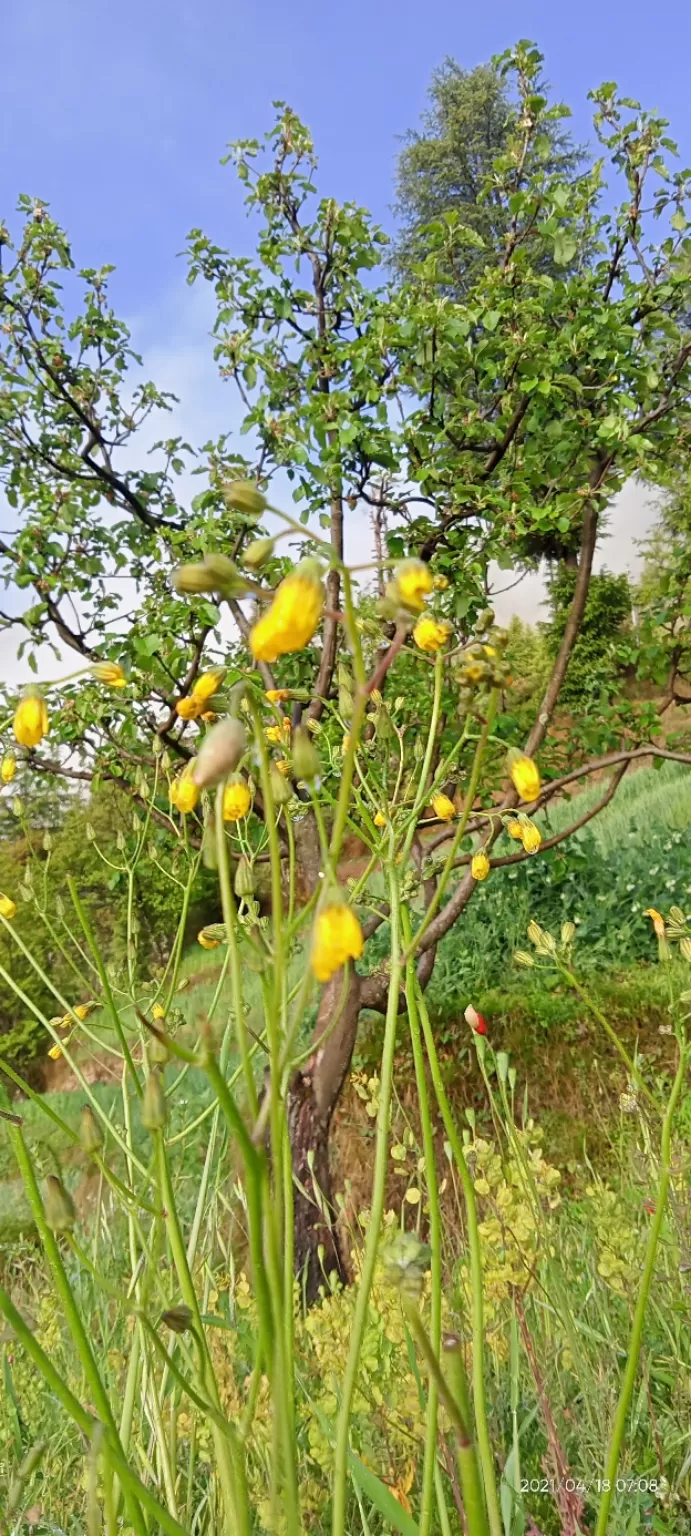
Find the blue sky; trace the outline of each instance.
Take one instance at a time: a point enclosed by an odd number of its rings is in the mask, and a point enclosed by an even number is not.
[[[687,162],[691,157],[691,103],[688,86],[691,10],[680,0],[583,0],[575,6],[539,0],[529,3],[455,4],[450,0],[351,0],[348,5],[300,0],[138,0],[6,0],[3,9],[3,87],[0,102],[0,209],[6,214],[20,191],[47,198],[72,237],[75,257],[84,265],[112,261],[119,267],[113,293],[126,313],[154,308],[162,292],[183,276],[176,258],[190,226],[200,224],[236,248],[246,246],[248,235],[232,171],[217,164],[228,139],[261,134],[270,124],[272,98],[286,99],[311,125],[320,157],[325,193],[362,202],[388,224],[397,136],[418,120],[431,70],[449,53],[470,67],[523,36],[536,40],[546,56],[547,75],[557,95],[572,105],[577,136],[589,133],[587,90],[608,78],[668,116]]]
[[[320,186],[324,194],[365,204],[390,229],[397,138],[418,122],[432,69],[449,53],[468,68],[524,36],[535,40],[546,56],[546,74],[556,96],[572,106],[574,135],[584,141],[591,132],[587,91],[606,79],[615,79],[626,92],[668,116],[685,164],[691,162],[691,100],[688,87],[691,11],[681,0],[596,0],[467,5],[443,0],[355,0],[346,5],[270,0],[138,0],[6,0],[3,9],[3,78],[0,99],[0,215],[9,219],[20,191],[46,199],[69,234],[76,265],[116,264],[110,288],[115,307],[130,324],[150,378],[183,397],[171,427],[197,443],[237,422],[235,402],[217,379],[208,336],[213,312],[208,296],[186,287],[184,265],[178,256],[190,227],[198,226],[235,251],[251,250],[251,235],[232,168],[220,168],[220,158],[232,138],[261,136],[272,122],[272,100],[286,99],[311,127],[320,161]],[[643,497],[629,496],[607,548],[606,563],[617,568],[629,563],[633,539],[650,521]],[[514,602],[528,614],[540,596],[530,582]]]

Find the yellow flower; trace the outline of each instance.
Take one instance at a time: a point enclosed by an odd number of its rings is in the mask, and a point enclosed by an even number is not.
[[[282,727],[278,725],[268,726],[265,733],[268,742],[272,744],[278,744],[281,742],[283,733],[282,731]]]
[[[200,946],[206,950],[212,950],[218,947],[220,941],[208,933],[206,929],[202,929],[198,934],[197,938]]]
[[[343,902],[338,901],[323,908],[317,917],[313,932],[311,954],[311,967],[319,982],[326,982],[351,959],[358,959],[363,952],[364,941],[360,923],[354,911]]]
[[[474,879],[479,882],[484,881],[490,872],[490,862],[485,852],[481,850],[474,855],[471,862],[471,872]]]
[[[269,609],[254,626],[250,634],[250,647],[255,659],[272,662],[284,654],[303,649],[312,638],[320,622],[324,603],[324,588],[316,573],[315,562],[304,561],[279,584]]]
[[[347,753],[350,746],[350,734],[346,733],[343,738],[341,748],[341,752],[344,757]]]
[[[48,1056],[53,1060],[58,1060],[63,1054],[62,1047],[58,1044],[54,1044],[48,1051]]]
[[[77,1018],[83,1021],[87,1018],[89,1014],[92,1010],[94,1005],[90,1003],[80,1004],[75,1007],[73,1011]]]
[[[215,721],[217,717],[214,711],[209,710],[203,711],[200,718],[206,723],[210,723]]]
[[[192,697],[204,703],[217,692],[223,680],[225,673],[225,668],[216,668],[200,675],[193,685]]]
[[[14,734],[19,744],[27,748],[35,748],[49,731],[49,720],[45,701],[39,693],[30,693],[20,700],[14,718]]]
[[[433,585],[435,591],[443,591],[447,590],[449,583],[448,578],[442,574],[438,574],[434,576]]]
[[[665,935],[665,928],[664,919],[657,909],[651,908],[645,910],[644,914],[650,917],[652,921],[655,934],[659,939],[664,939]]]
[[[374,818],[374,825],[379,828],[384,828],[387,824],[387,819],[385,815],[382,811],[378,811]]]
[[[511,779],[521,799],[527,802],[536,800],[540,794],[541,786],[540,772],[536,764],[532,759],[521,753],[516,753],[511,756],[509,765]]]
[[[165,1009],[162,1004],[156,1002],[152,1008],[152,1016],[153,1020],[161,1020],[165,1018]]]
[[[412,558],[399,563],[394,572],[394,578],[398,593],[405,606],[417,612],[422,610],[424,599],[433,591],[433,578],[430,569],[423,561]]]
[[[3,784],[9,784],[15,776],[16,770],[16,758],[10,753],[3,758],[0,767],[0,778]]]
[[[241,778],[229,782],[224,790],[223,801],[223,820],[229,822],[235,822],[247,816],[251,805],[251,796],[249,788],[245,780]]]
[[[189,696],[178,700],[175,706],[176,713],[184,720],[188,721],[196,719],[201,715],[203,710],[204,700],[193,696]]]
[[[542,837],[539,828],[530,822],[526,822],[522,825],[521,832],[521,838],[525,852],[530,854],[535,852],[540,848],[542,841]]]
[[[517,820],[512,820],[507,823],[506,829],[511,837],[516,840],[523,841],[523,829],[521,823]]]
[[[121,688],[126,686],[126,677],[119,664],[112,662],[100,662],[91,667],[91,674],[95,680],[112,687]]]
[[[190,772],[184,770],[170,786],[169,797],[172,804],[181,814],[186,815],[194,809],[199,799],[200,789],[191,776]]]
[[[284,689],[271,689],[266,691],[265,696],[266,700],[271,703],[279,703],[290,697],[290,690]]]
[[[276,766],[279,772],[285,777],[289,776],[290,772],[290,763],[285,759],[281,759],[276,762]]]
[[[437,621],[430,616],[424,616],[416,624],[413,631],[413,638],[418,647],[423,651],[438,652],[447,644],[451,633],[451,625],[445,621]]]
[[[444,793],[439,793],[432,799],[432,806],[437,817],[442,820],[447,822],[453,819],[456,813],[455,807],[452,801]]]
[[[4,894],[0,894],[0,915],[7,920],[11,920],[16,915],[16,904],[11,898]]]

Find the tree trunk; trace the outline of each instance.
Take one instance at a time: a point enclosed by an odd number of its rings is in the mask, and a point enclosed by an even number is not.
[[[350,1066],[359,1020],[361,979],[350,965],[345,973],[340,971],[324,988],[315,1031],[315,1051],[305,1066],[294,1074],[288,1093],[287,1109],[294,1184],[294,1245],[295,1267],[306,1305],[310,1306],[318,1299],[320,1287],[328,1288],[328,1278],[332,1273],[344,1284],[349,1279],[346,1261],[337,1229],[329,1155],[329,1135],[334,1111]],[[337,1021],[326,1041],[320,1046],[319,1039],[332,1024],[336,1014]],[[343,1000],[344,983],[348,992]]]

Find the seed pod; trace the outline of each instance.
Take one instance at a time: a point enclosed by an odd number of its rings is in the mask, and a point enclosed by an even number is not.
[[[76,1221],[76,1210],[72,1199],[59,1177],[55,1175],[48,1175],[46,1179],[45,1216],[48,1227],[55,1233],[71,1231]]]
[[[247,480],[237,480],[224,484],[223,489],[223,496],[227,506],[232,509],[242,512],[249,516],[259,517],[268,505],[266,498],[254,482]]]
[[[254,879],[252,867],[244,854],[239,860],[236,868],[234,880],[234,890],[237,897],[244,900],[252,895],[254,891]]]
[[[199,788],[206,788],[219,783],[236,769],[247,747],[247,739],[245,729],[239,720],[233,717],[227,717],[216,724],[204,738],[192,772],[193,779]]]
[[[151,1067],[162,1067],[169,1061],[169,1052],[165,1042],[159,1039],[156,1035],[152,1034],[148,1039],[147,1048],[147,1056]]]
[[[273,555],[275,542],[272,538],[267,537],[252,541],[245,550],[242,563],[252,571],[259,571]]]
[[[271,786],[274,802],[279,807],[287,805],[293,797],[293,789],[289,779],[283,776],[275,763],[272,763],[270,773]]]
[[[103,1136],[98,1122],[90,1105],[86,1103],[81,1110],[79,1129],[79,1138],[81,1146],[87,1155],[93,1155],[98,1152],[103,1145]]]
[[[191,1328],[193,1321],[193,1314],[191,1309],[182,1303],[162,1313],[161,1322],[175,1333],[183,1334]]]
[[[167,1103],[159,1069],[150,1072],[146,1082],[140,1114],[141,1123],[144,1128],[152,1133],[163,1128],[167,1119]]]
[[[292,753],[294,770],[298,780],[303,780],[308,783],[318,778],[321,772],[321,764],[319,755],[307,729],[301,725],[296,728],[293,737]]]

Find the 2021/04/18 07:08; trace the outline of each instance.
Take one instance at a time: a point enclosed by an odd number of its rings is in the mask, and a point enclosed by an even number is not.
[[[585,1479],[568,1477],[558,1482],[549,1478],[521,1479],[521,1493],[546,1493],[554,1495],[560,1490],[580,1494],[609,1492],[612,1488],[611,1480],[604,1478]],[[661,1486],[658,1480],[645,1477],[618,1477],[614,1484],[614,1489],[620,1493],[656,1493]]]

